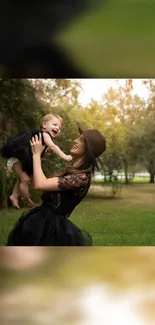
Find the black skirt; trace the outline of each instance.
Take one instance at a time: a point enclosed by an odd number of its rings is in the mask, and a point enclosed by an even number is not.
[[[43,204],[40,206],[32,209],[28,211],[23,213],[20,218],[15,225],[13,229],[9,235],[6,246],[92,246],[92,239],[90,235],[85,230],[81,230],[67,218],[61,215],[56,213],[56,211],[52,211],[47,205]]]

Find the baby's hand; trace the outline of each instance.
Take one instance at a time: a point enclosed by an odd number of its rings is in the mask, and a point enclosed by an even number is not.
[[[65,159],[64,160],[68,162],[72,161],[73,157],[70,155],[66,155]]]

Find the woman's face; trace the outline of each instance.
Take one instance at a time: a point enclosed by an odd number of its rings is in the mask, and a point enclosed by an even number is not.
[[[81,135],[78,139],[74,140],[74,144],[71,150],[71,154],[76,157],[83,157],[85,156],[86,144],[85,140],[83,135]]]

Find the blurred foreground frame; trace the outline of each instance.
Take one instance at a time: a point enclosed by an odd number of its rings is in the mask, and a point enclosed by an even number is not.
[[[9,0],[2,0],[0,6],[0,42],[1,46],[0,57],[0,75],[3,77],[20,77],[24,78],[39,77],[45,78],[52,77],[62,78],[69,77],[77,78],[82,77],[88,77],[88,74],[75,63],[72,54],[66,52],[62,43],[57,40],[57,35],[61,34],[66,28],[72,29],[72,25],[79,19],[95,9],[101,4],[108,1],[106,0],[96,0],[95,2],[91,0],[81,0],[77,1],[69,0],[60,0],[50,1],[52,0],[41,1],[40,4],[35,0],[21,2],[17,0],[13,1]]]
[[[77,1],[69,0],[46,1],[38,3],[34,0],[30,2],[15,0],[2,0],[0,6],[0,42],[1,46],[0,57],[0,73],[1,77],[49,78],[53,77],[60,78],[127,78],[151,78],[155,77],[155,67],[154,63],[155,51],[154,35],[155,25],[154,13],[155,9],[155,1],[149,0],[81,0]]]
[[[70,248],[66,247],[49,248],[37,247],[6,247],[0,249],[0,282],[1,286],[0,299],[0,314],[1,324],[6,325],[18,324],[27,325],[55,325],[66,325],[70,324],[74,325],[92,325],[101,324],[112,325],[117,322],[121,325],[142,325],[146,324],[153,325],[155,321],[155,247],[102,247],[80,248],[74,247]]]

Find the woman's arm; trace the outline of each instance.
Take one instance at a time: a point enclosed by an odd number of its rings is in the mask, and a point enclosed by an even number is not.
[[[42,170],[41,163],[41,159],[39,155],[33,155],[33,180],[34,188],[35,190],[44,191],[59,191],[72,190],[76,188],[80,188],[87,187],[88,181],[88,177],[85,173],[69,175],[57,177],[48,178],[47,179]]]
[[[48,133],[44,132],[43,135],[44,141],[46,145],[50,150],[51,152],[52,150],[52,153],[58,156],[65,161],[69,162],[69,161],[73,160],[72,159],[71,155],[67,155],[56,145],[54,143]]]
[[[42,170],[41,161],[41,157],[38,155],[33,155],[33,186],[35,190],[46,191],[56,191],[60,190],[58,181],[59,181],[58,177],[48,178],[47,179]]]

